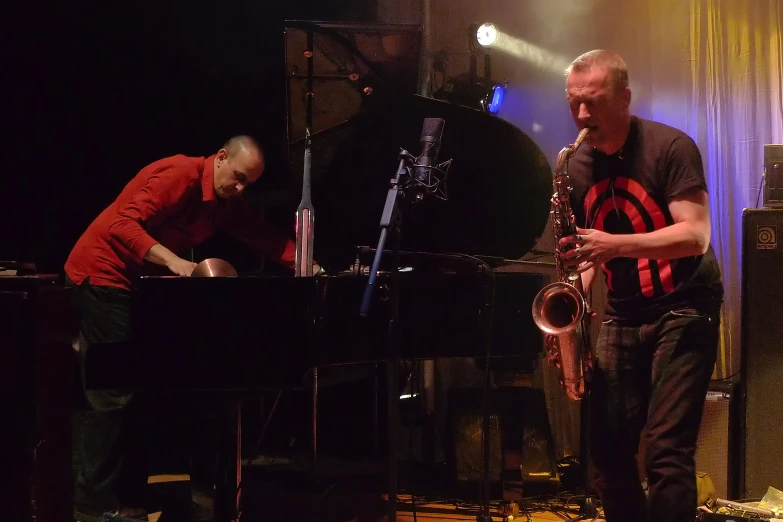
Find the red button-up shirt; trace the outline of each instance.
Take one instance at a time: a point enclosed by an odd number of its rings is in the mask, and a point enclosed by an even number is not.
[[[89,276],[91,284],[117,287],[129,290],[135,277],[155,272],[154,267],[143,259],[150,248],[158,242],[180,256],[204,241],[219,229],[223,229],[258,252],[292,269],[295,263],[296,244],[287,236],[263,223],[258,215],[241,196],[226,199],[216,198],[213,185],[214,167],[214,155],[207,158],[178,155],[159,160],[142,169],[124,188],[116,200],[95,219],[76,243],[65,265],[65,272],[76,284],[80,284]]]

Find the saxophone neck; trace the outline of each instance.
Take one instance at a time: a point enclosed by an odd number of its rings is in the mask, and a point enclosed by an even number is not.
[[[565,166],[572,156],[573,157],[583,142],[589,134],[590,130],[588,127],[584,127],[579,133],[574,143],[563,148],[559,153],[557,159],[557,172],[559,173]]]
[[[581,130],[576,139],[574,143],[571,147],[573,148],[573,152],[575,153],[581,145],[582,143],[587,137],[590,131],[590,127],[586,127]]]
[[[567,164],[568,160],[574,155],[575,151],[571,146],[566,146],[559,152],[556,163],[556,174],[561,175],[564,171],[564,169]]]

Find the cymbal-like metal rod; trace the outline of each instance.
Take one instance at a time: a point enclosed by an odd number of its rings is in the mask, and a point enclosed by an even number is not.
[[[305,143],[302,191],[302,197],[296,213],[296,243],[295,276],[313,276],[313,252],[314,234],[313,230],[315,217],[311,196],[311,149],[312,141],[311,136],[313,101],[314,94],[313,89],[313,53],[314,39],[312,30],[307,32],[307,47],[303,55],[307,58],[308,70],[306,104]]]
[[[309,128],[306,129],[307,136],[304,157],[304,164],[302,198],[296,213],[296,239],[295,276],[313,276],[313,260],[314,226],[315,214],[311,199],[311,141]]]

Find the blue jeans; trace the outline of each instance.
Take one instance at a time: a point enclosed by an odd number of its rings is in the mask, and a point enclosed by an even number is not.
[[[595,351],[596,358],[590,392],[590,449],[597,490],[608,522],[691,522],[695,520],[697,496],[694,459],[699,427],[710,380],[716,360],[719,336],[719,304],[712,310],[680,309],[669,312],[650,324],[631,325],[608,319],[602,324]],[[646,456],[644,464],[648,478],[648,495],[646,499],[639,478],[636,456],[643,432],[646,439]]]

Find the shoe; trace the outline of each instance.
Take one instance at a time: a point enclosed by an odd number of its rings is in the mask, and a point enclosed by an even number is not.
[[[74,510],[73,515],[74,522],[149,522],[148,514],[142,509],[135,509],[133,510],[123,510],[121,515],[119,511],[111,512],[106,512],[101,514],[89,513],[82,511]]]
[[[105,506],[100,507],[83,503],[78,503],[74,506],[73,513],[73,518],[74,522],[104,522],[109,517],[116,515],[117,511]]]
[[[191,522],[214,522],[214,511],[211,505],[203,505],[198,502],[194,500],[191,507]]]
[[[104,513],[99,514],[91,513],[75,509],[73,512],[73,522],[103,522],[104,518]],[[108,515],[109,513],[105,513]]]
[[[191,516],[192,522],[212,522],[214,519],[214,500],[210,494],[198,488],[193,488],[191,496]]]
[[[109,519],[105,522],[147,521],[149,520],[148,514],[146,510],[141,508],[120,507],[118,511],[112,514],[114,518]]]

